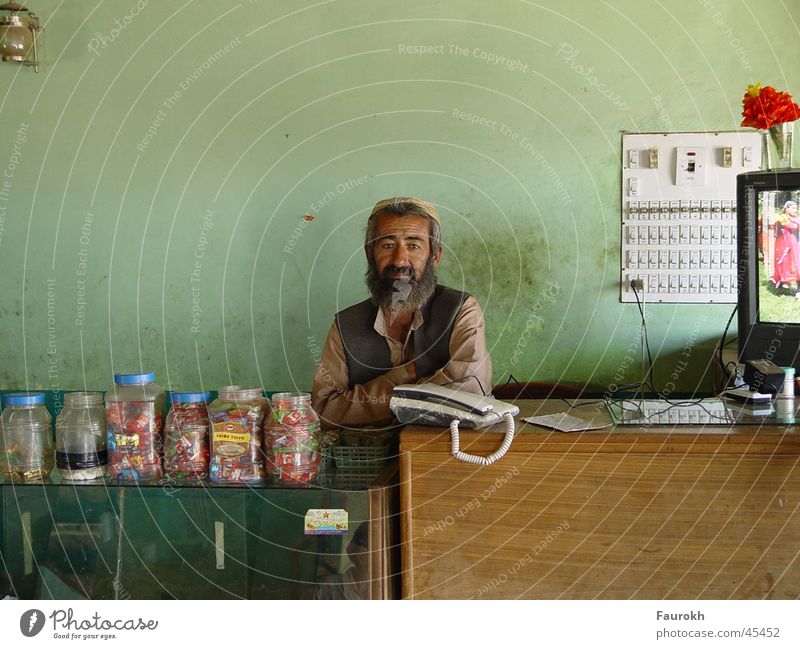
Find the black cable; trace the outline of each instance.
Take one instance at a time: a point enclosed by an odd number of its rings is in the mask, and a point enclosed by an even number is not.
[[[475,379],[479,386],[483,396],[490,396],[485,390],[480,380],[477,376],[473,375],[469,375],[464,377],[457,379],[441,384],[442,387],[453,384],[453,383],[457,383],[465,381],[470,378]]]
[[[647,353],[648,364],[649,364],[647,375],[649,380],[640,382],[640,386],[647,386],[659,398],[673,405],[677,405],[680,403],[684,405],[690,405],[690,402],[674,402],[654,386],[652,356],[649,344],[646,321],[642,305],[637,290],[632,282],[631,287],[634,293],[642,320],[643,339],[643,343]],[[701,397],[692,401],[691,404],[699,404],[707,397]],[[634,398],[638,392],[634,392]]]
[[[608,401],[605,399],[600,399],[586,402],[582,403],[571,403],[565,398],[557,398],[568,405],[570,409],[599,404],[601,403],[605,403]]]
[[[642,332],[643,342],[647,353],[648,363],[648,373],[650,388],[654,385],[652,356],[649,344],[649,340],[644,310],[634,283],[632,281],[631,285],[641,317],[642,323]],[[655,389],[656,394],[660,392]]]
[[[720,389],[724,389],[726,385],[725,377],[727,372],[727,365],[723,364],[722,350],[726,344],[725,339],[732,320],[738,309],[738,303],[734,308],[727,322],[720,341],[718,351],[718,361],[721,368],[723,383]],[[713,386],[716,390],[716,386]]]

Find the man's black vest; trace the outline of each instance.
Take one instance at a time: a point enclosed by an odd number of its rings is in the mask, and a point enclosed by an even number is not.
[[[374,324],[378,309],[369,299],[336,313],[335,320],[343,345],[348,367],[350,388],[357,384],[363,384],[392,369],[389,348],[384,337],[375,331]],[[421,309],[423,324],[412,333],[414,357],[417,377],[430,376],[449,362],[449,344],[455,317],[469,294],[439,285],[432,296]]]

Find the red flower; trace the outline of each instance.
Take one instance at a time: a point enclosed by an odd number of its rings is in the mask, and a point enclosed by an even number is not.
[[[800,118],[800,106],[793,101],[789,93],[776,91],[772,86],[761,87],[759,83],[748,87],[742,101],[743,109],[742,114],[744,118],[740,125],[765,130],[776,124],[795,121]]]

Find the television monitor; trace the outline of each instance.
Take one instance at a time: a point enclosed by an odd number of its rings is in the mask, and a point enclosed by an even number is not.
[[[737,177],[738,263],[737,271],[738,291],[738,348],[740,361],[756,359],[767,359],[782,367],[794,366],[800,372],[800,239],[800,168],[787,170],[747,172]]]

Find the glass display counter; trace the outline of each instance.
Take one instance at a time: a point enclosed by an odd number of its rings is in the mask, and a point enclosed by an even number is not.
[[[397,496],[395,463],[381,470],[323,472],[314,485],[295,487],[267,484],[260,486],[223,486],[195,480],[180,483],[166,478],[150,483],[121,483],[109,478],[90,484],[64,482],[56,471],[45,483],[20,484],[0,483],[0,597],[54,599],[195,599],[252,598],[256,599],[365,598],[391,598],[397,593],[396,526]],[[304,518],[310,509],[344,509],[349,517],[346,535],[306,535]]]

